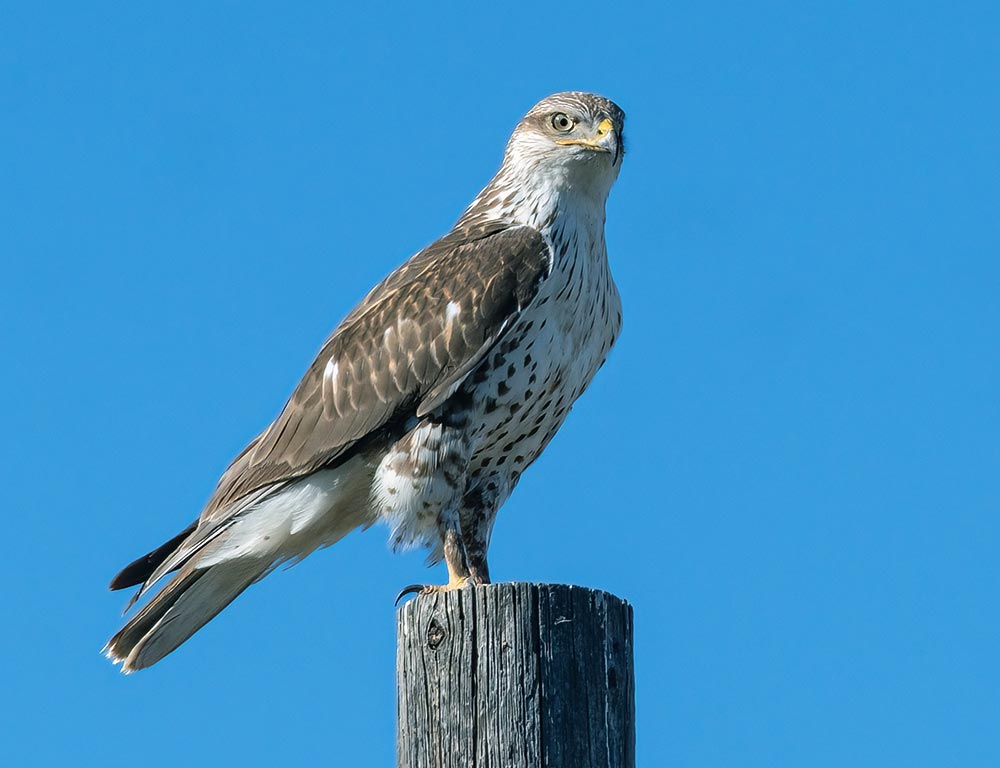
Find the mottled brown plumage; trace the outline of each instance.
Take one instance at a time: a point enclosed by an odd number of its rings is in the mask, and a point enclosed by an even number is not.
[[[501,169],[448,234],[410,259],[374,288],[330,336],[276,420],[232,462],[194,526],[128,567],[112,583],[113,589],[143,582],[139,595],[169,572],[180,572],[108,645],[108,653],[128,671],[147,666],[170,652],[252,583],[282,561],[295,560],[379,519],[391,526],[393,546],[426,546],[449,566],[449,587],[488,581],[487,550],[495,516],[525,469],[541,453],[604,360],[621,327],[620,301],[608,268],[603,234],[604,202],[621,165],[623,114],[611,101],[590,94],[566,93],[544,99],[521,121],[511,137]]]
[[[206,510],[208,515],[259,487],[305,474],[335,462],[360,441],[396,427],[412,412],[421,417],[439,405],[468,372],[486,357],[502,333],[534,295],[549,269],[548,247],[537,232],[526,227],[486,229],[456,230],[421,252],[378,285],[342,323],[325,344],[277,419],[223,477]],[[445,314],[448,303],[458,305],[460,321],[446,322]],[[324,376],[330,360],[340,361],[336,377]],[[409,321],[401,325],[395,321],[399,316]]]

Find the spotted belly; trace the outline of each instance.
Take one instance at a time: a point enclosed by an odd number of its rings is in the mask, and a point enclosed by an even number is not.
[[[620,330],[621,316],[616,290],[589,302],[575,300],[561,303],[568,311],[545,312],[545,303],[530,316],[526,316],[476,373],[472,382],[474,397],[469,420],[476,448],[470,463],[470,488],[482,477],[493,475],[512,475],[513,482],[538,457],[566,419],[575,400],[583,393],[606,358]]]
[[[376,469],[372,500],[374,514],[390,525],[393,547],[425,546],[430,549],[429,560],[433,562],[441,558],[440,523],[442,515],[459,514],[470,556],[485,555],[497,510],[505,502],[525,469],[538,457],[566,419],[575,400],[585,391],[616,340],[621,324],[621,304],[606,267],[591,280],[571,278],[555,283],[525,312],[440,411],[415,424],[382,455]]]

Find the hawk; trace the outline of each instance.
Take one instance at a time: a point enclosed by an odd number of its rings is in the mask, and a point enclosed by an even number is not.
[[[526,469],[543,451],[605,360],[621,329],[621,300],[609,270],[604,233],[606,199],[622,165],[624,112],[607,98],[583,92],[563,92],[543,99],[522,118],[509,139],[500,169],[447,234],[409,259],[369,292],[333,332],[276,419],[241,452],[225,472],[198,519],[170,541],[125,567],[110,583],[113,590],[139,586],[132,603],[171,573],[170,581],[106,644],[106,654],[126,672],[147,668],[174,650],[246,589],[282,563],[292,563],[378,521],[388,524],[392,547],[427,547],[431,563],[445,560],[449,582],[422,591],[446,590],[489,582],[487,552],[496,515]]]

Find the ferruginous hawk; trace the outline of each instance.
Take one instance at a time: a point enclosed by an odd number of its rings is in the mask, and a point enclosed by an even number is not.
[[[392,547],[428,547],[431,562],[446,561],[449,579],[443,590],[489,582],[487,551],[496,514],[528,466],[540,455],[606,358],[621,329],[621,301],[609,270],[604,233],[605,203],[622,164],[624,112],[607,98],[580,92],[564,92],[543,99],[515,126],[498,173],[472,202],[450,232],[408,260],[375,287],[332,333],[275,421],[247,446],[223,475],[198,519],[173,539],[124,568],[110,583],[113,590],[139,585],[136,599],[173,572],[161,590],[107,643],[106,653],[127,672],[148,667],[175,649],[247,588],[284,562],[293,562],[379,520],[389,525]]]

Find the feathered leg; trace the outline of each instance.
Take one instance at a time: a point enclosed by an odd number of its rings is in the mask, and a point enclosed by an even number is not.
[[[488,520],[485,510],[480,509],[476,511],[463,529],[464,545],[468,567],[470,581],[474,584],[478,585],[490,583],[489,569],[487,559],[487,553],[492,525],[492,518],[495,514]]]
[[[459,517],[454,511],[442,515],[442,539],[444,558],[448,570],[449,578],[448,584],[442,587],[426,588],[431,591],[444,591],[465,586],[469,582],[470,574],[468,556],[463,539]]]
[[[403,588],[396,597],[396,605],[406,595],[415,593],[430,594],[458,589],[477,582],[472,581],[469,566],[469,561],[462,535],[461,526],[458,514],[448,510],[440,515],[440,525],[443,554],[449,577],[447,585],[433,585],[413,584]]]

